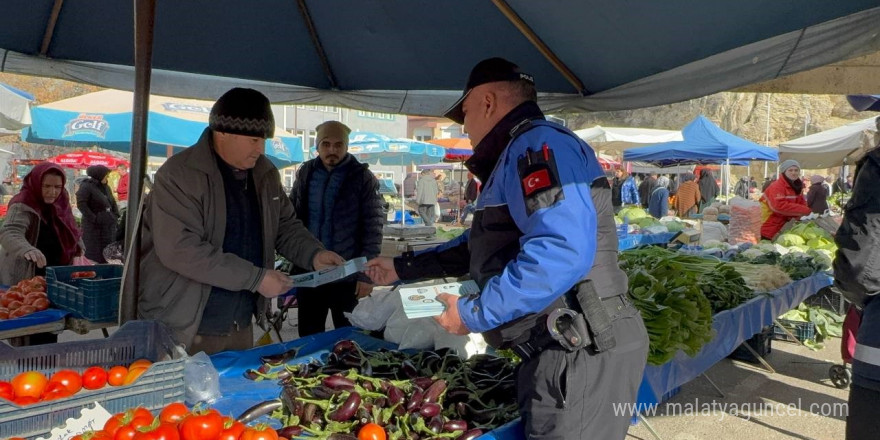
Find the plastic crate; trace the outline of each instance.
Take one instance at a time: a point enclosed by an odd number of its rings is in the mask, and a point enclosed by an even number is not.
[[[773,338],[774,329],[770,326],[766,326],[760,333],[743,342],[749,346],[762,357],[763,357],[772,352],[771,342]],[[727,357],[732,359],[752,363],[759,363],[758,359],[747,349],[741,345]]]
[[[68,398],[22,406],[0,399],[0,438],[18,437],[33,438],[40,436],[48,436],[52,429],[63,426],[68,418],[79,417],[81,409],[97,402],[113,414],[139,405],[151,410],[157,410],[170,403],[185,400],[184,369],[185,353],[177,347],[167,327],[157,321],[130,321],[124,325],[109,338],[24,347],[11,347],[0,343],[0,380],[10,381],[17,373],[34,370],[49,375],[61,369],[71,369],[80,373],[88,367],[95,365],[107,368],[117,365],[126,365],[138,359],[145,358],[155,362],[135,382],[129,385],[116,387],[108,386],[98,390],[84,390]]]
[[[807,298],[804,303],[810,306],[813,306],[832,311],[840,315],[845,315],[846,311],[846,303],[841,293],[835,289],[833,289],[829,286],[826,286],[818,291],[817,293]]]
[[[778,319],[777,322],[787,329],[798,339],[793,341],[790,336],[782,329],[775,325],[773,327],[773,339],[782,340],[792,342],[803,342],[809,340],[814,340],[816,336],[816,327],[814,323],[810,322],[797,321],[782,319]]]
[[[59,308],[70,312],[77,317],[92,321],[114,321],[118,318],[119,302],[119,295],[122,277],[123,265],[94,265],[92,266],[66,266],[48,267],[46,275],[49,300]],[[97,279],[73,279],[72,274],[79,271],[96,271]]]

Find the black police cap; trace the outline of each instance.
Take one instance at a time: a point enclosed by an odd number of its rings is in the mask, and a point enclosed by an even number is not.
[[[499,57],[484,60],[480,62],[472,69],[462,96],[444,113],[445,117],[452,120],[457,123],[463,124],[464,116],[462,109],[462,104],[472,89],[480,85],[493,82],[525,80],[534,86],[534,79],[532,75],[520,71],[517,65],[509,61]]]

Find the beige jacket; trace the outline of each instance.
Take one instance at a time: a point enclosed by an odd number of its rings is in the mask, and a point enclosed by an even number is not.
[[[211,130],[207,128],[195,145],[169,158],[156,173],[154,184],[144,211],[141,252],[141,273],[138,291],[138,318],[160,320],[171,328],[179,342],[190,346],[200,323],[212,286],[233,290],[256,290],[265,270],[237,256],[222,251],[226,225],[225,195],[223,181],[211,144]],[[261,210],[265,268],[274,268],[275,250],[300,267],[311,268],[314,257],[323,247],[295,216],[290,200],[283,191],[278,171],[266,157],[261,157],[252,171]],[[258,310],[262,310],[263,302],[258,304]]]

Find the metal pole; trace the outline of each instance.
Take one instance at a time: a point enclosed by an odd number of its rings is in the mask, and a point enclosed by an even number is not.
[[[770,122],[771,102],[772,94],[767,94],[767,118],[765,136],[765,146],[769,146],[770,142],[769,143],[770,137]],[[764,165],[764,179],[767,179],[768,165],[765,160]]]
[[[156,0],[135,0],[135,14],[134,24],[135,38],[134,44],[135,64],[135,79],[132,126],[131,161],[130,175],[131,189],[129,196],[129,206],[136,209],[127,216],[125,238],[126,248],[130,257],[126,262],[126,279],[120,299],[119,323],[123,323],[137,318],[137,293],[140,280],[139,268],[140,264],[140,232],[137,228],[138,222],[137,208],[141,203],[147,156],[147,125],[150,87]]]

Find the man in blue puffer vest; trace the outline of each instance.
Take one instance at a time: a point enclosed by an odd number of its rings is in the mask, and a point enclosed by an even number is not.
[[[632,414],[615,413],[614,406],[634,402],[647,357],[648,337],[640,315],[627,298],[627,278],[617,264],[617,242],[610,187],[592,149],[563,126],[547,122],[537,104],[533,78],[505,59],[493,58],[480,62],[471,72],[464,95],[445,116],[464,125],[475,149],[466,166],[484,183],[469,234],[455,246],[444,246],[418,255],[408,254],[394,259],[380,258],[368,262],[367,274],[378,283],[470,274],[482,290],[479,294],[461,298],[447,294],[437,296],[445,304],[445,312],[434,319],[454,335],[480,331],[492,347],[512,349],[523,359],[517,372],[517,400],[528,438],[557,439],[586,437],[609,440],[624,439]],[[554,337],[548,326],[560,330],[565,338]]]
[[[297,217],[307,226],[309,230],[327,249],[331,249],[346,260],[359,257],[373,258],[380,255],[384,221],[383,200],[380,195],[378,181],[366,164],[362,164],[347,152],[350,130],[347,126],[337,121],[327,121],[317,127],[316,146],[318,158],[305,162],[299,170],[290,195]],[[369,295],[373,287],[366,276],[359,274],[342,280],[314,288],[297,288],[298,314],[298,331],[300,337],[323,332],[327,315],[330,311],[335,328],[351,325],[343,313],[352,311],[360,298]]]

